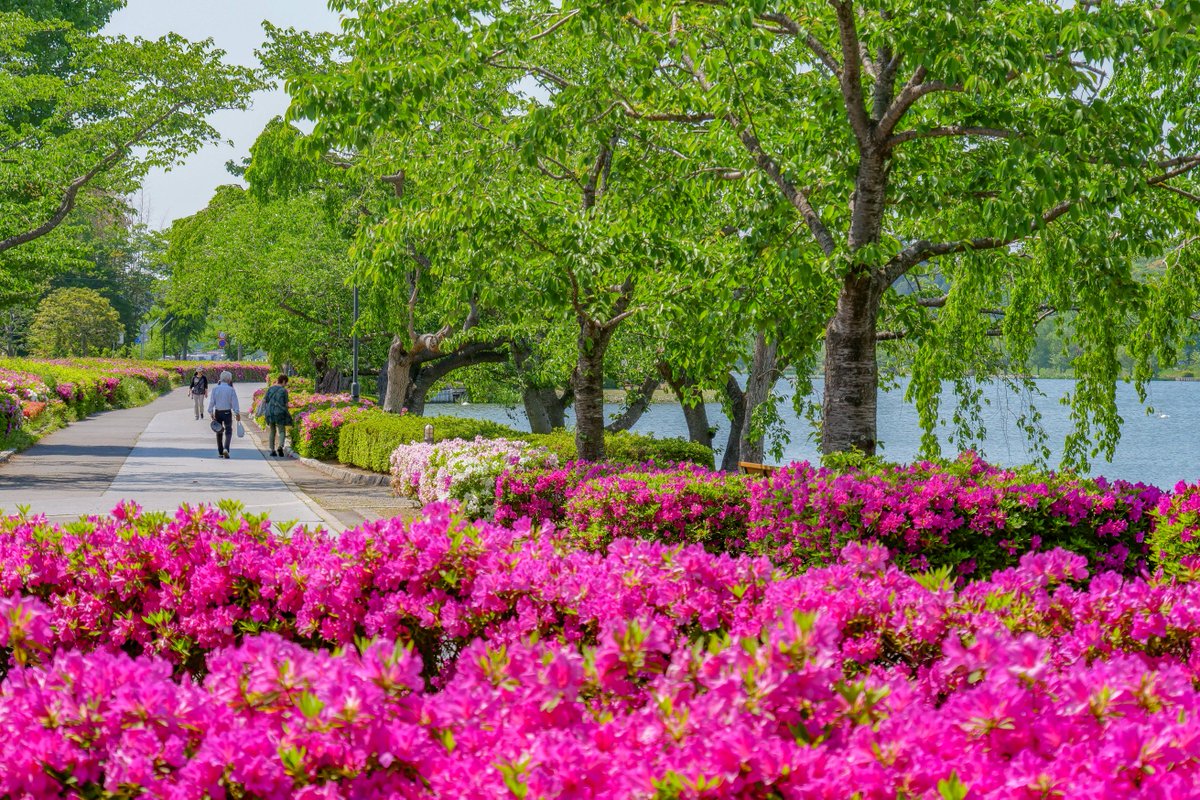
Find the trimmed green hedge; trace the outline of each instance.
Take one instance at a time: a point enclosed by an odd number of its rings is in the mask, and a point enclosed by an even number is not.
[[[449,416],[425,417],[392,414],[381,411],[370,411],[361,419],[346,424],[339,429],[337,456],[339,462],[386,474],[390,471],[390,455],[401,444],[423,441],[425,424],[434,424],[435,442],[456,438],[470,440],[478,436],[526,441],[549,450],[564,464],[577,460],[573,431],[562,430],[547,434],[524,433],[491,421]],[[605,433],[606,459],[615,463],[636,465],[651,462],[659,464],[692,463],[709,468],[714,466],[713,450],[700,444],[677,438],[660,439],[640,433]]]
[[[478,436],[490,438],[524,439],[528,436],[505,426],[490,421],[446,416],[426,417],[398,415],[380,411],[343,426],[340,430],[337,458],[342,463],[385,474],[390,472],[390,456],[398,445],[423,441],[426,424],[433,424],[435,441],[458,438],[470,440]]]
[[[678,438],[661,438],[629,432],[611,433],[605,432],[606,461],[615,463],[636,465],[653,461],[661,465],[676,463],[693,463],[710,469],[714,467],[714,455],[712,449],[701,444]],[[522,438],[553,451],[563,464],[576,460],[575,432],[568,430],[559,430],[548,434],[523,434]]]

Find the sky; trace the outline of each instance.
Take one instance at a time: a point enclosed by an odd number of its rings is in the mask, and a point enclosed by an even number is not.
[[[337,30],[338,16],[327,9],[325,0],[206,0],[200,3],[177,0],[128,0],[128,5],[113,16],[103,33],[157,38],[173,31],[190,40],[213,39],[230,62],[257,67],[254,51],[263,42],[262,20],[269,20],[277,26],[313,30]],[[239,161],[249,155],[249,148],[270,119],[287,111],[288,95],[280,90],[256,94],[250,110],[217,113],[209,120],[226,141],[196,153],[183,164],[166,173],[158,169],[146,177],[140,196],[133,197],[134,206],[142,209],[147,224],[160,229],[176,218],[188,216],[204,208],[216,187],[237,181],[224,168],[229,160]]]

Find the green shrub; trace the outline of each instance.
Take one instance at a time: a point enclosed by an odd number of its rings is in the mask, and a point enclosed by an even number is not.
[[[401,444],[423,441],[426,424],[433,424],[435,442],[458,438],[470,440],[476,437],[520,439],[527,438],[511,428],[489,421],[455,417],[425,417],[393,414],[377,410],[341,427],[338,445],[338,460],[342,463],[385,474],[389,474],[391,453]]]
[[[1194,580],[1200,577],[1200,499],[1200,484],[1182,484],[1175,487],[1175,493],[1162,497],[1154,511],[1154,524],[1149,538],[1151,562],[1174,578]]]
[[[623,464],[640,464],[651,462],[661,465],[680,463],[692,463],[709,468],[714,467],[714,457],[712,449],[701,444],[678,438],[661,438],[629,432],[611,433],[605,432],[606,461]],[[546,448],[558,456],[561,464],[576,460],[575,432],[567,430],[558,430],[548,434],[526,434],[522,437],[533,443]]]
[[[595,478],[578,486],[567,500],[565,506],[566,527],[576,546],[590,550],[603,550],[616,537],[634,537],[671,543],[700,543],[712,552],[738,552],[746,545],[749,490],[746,476],[712,472],[689,466],[667,471],[626,473]]]

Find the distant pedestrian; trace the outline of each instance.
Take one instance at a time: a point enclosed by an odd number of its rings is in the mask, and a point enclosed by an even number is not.
[[[208,380],[204,373],[203,368],[196,368],[196,369],[190,385],[190,395],[193,400],[194,414],[197,420],[202,419],[205,414],[205,400],[208,394]]]
[[[232,374],[228,371],[223,371],[219,377],[219,383],[212,391],[208,405],[208,409],[214,421],[221,423],[222,429],[216,433],[218,453],[221,458],[230,458],[229,449],[233,431],[233,421],[235,417],[240,423],[240,411],[238,397],[232,385]]]
[[[267,389],[262,401],[262,408],[268,429],[270,454],[274,457],[283,457],[287,427],[293,424],[293,419],[288,408],[289,395],[286,387],[289,379],[285,373],[278,376],[276,384]],[[276,448],[276,437],[278,433],[278,448]]]

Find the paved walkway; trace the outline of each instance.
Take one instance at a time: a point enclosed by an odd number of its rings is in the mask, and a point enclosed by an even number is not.
[[[215,503],[223,499],[236,499],[251,513],[269,513],[274,520],[342,530],[365,520],[402,513],[403,502],[390,497],[387,489],[346,486],[291,459],[275,459],[268,457],[252,423],[244,439],[234,437],[229,460],[217,458],[216,439],[205,420],[195,421],[186,389],[178,389],[142,408],[118,410],[99,414],[53,433],[0,466],[0,510],[10,514],[22,505],[55,521],[69,521],[86,515],[107,513],[121,501],[132,499],[148,510],[170,511],[185,503]],[[251,396],[262,384],[237,385],[244,420],[248,421]],[[311,495],[329,496],[331,508],[323,508]]]

